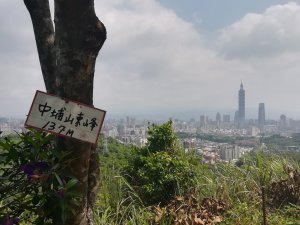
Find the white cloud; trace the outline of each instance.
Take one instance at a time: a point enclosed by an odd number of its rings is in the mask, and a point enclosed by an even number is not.
[[[204,35],[190,23],[177,16],[175,12],[160,5],[158,1],[152,0],[104,0],[95,2],[97,15],[107,28],[108,38],[100,52],[97,62],[95,77],[94,105],[105,110],[109,113],[140,112],[168,111],[172,113],[177,110],[191,110],[196,109],[205,111],[209,109],[224,108],[234,111],[237,107],[237,92],[240,80],[243,80],[246,91],[246,99],[247,107],[256,109],[259,102],[266,102],[267,111],[272,108],[283,108],[300,111],[300,107],[295,107],[294,102],[300,98],[300,94],[296,91],[300,82],[297,74],[300,69],[298,61],[300,57],[300,48],[298,42],[300,38],[300,30],[298,26],[300,22],[300,7],[296,2],[283,5],[274,5],[261,14],[248,14],[233,24],[223,29],[218,39],[218,48],[209,47],[215,40],[206,40]],[[0,35],[3,40],[0,44],[0,65],[1,71],[0,96],[1,108],[0,115],[23,115],[27,112],[36,89],[44,90],[30,18],[23,3],[9,0],[2,0],[0,4],[0,13],[6,20],[0,20]],[[10,14],[10,9],[17,7],[16,11]]]
[[[230,58],[245,58],[252,57],[256,58],[261,57],[272,57],[277,54],[282,54],[288,52],[300,52],[300,47],[299,43],[300,37],[300,31],[299,27],[300,19],[300,5],[294,2],[286,4],[272,6],[265,10],[265,12],[261,14],[248,14],[241,19],[230,26],[222,30],[221,37],[219,41],[220,49],[223,55]]]
[[[300,68],[300,31],[299,27],[300,21],[300,5],[293,2],[281,5],[275,5],[268,8],[261,14],[248,14],[233,24],[223,29],[218,40],[218,47],[221,56],[227,59],[235,59],[250,67],[252,71],[247,78],[248,93],[249,99],[248,104],[254,106],[256,102],[262,101],[265,102],[270,111],[275,110],[283,112],[292,111],[300,112],[300,107],[295,103],[300,98],[300,94],[298,90],[300,83],[300,78],[299,74]]]
[[[205,105],[210,108],[215,105],[217,100],[219,107],[225,107],[228,102],[220,101],[221,89],[224,79],[229,87],[233,84],[234,79],[239,81],[240,75],[236,76],[237,72],[246,70],[243,66],[237,66],[238,62],[227,62],[219,58],[214,50],[207,48],[203,37],[192,24],[182,20],[172,11],[164,8],[155,1],[139,1],[113,1],[109,5],[106,1],[105,6],[96,4],[99,18],[104,22],[108,31],[108,38],[101,53],[97,68],[96,87],[95,101],[99,104],[104,104],[109,108],[116,110],[147,110],[151,109],[156,110],[182,108],[198,108]],[[123,5],[117,8],[116,4]]]
[[[32,27],[30,17],[24,4],[23,1],[0,0],[0,13],[1,17],[0,24],[0,75],[1,80],[0,85],[0,116],[20,116],[24,117],[28,111],[36,89],[44,90],[44,86],[35,45],[35,41]]]

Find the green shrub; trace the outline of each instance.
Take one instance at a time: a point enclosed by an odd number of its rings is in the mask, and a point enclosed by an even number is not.
[[[174,134],[172,128],[172,122],[168,121],[167,123],[160,125],[152,125],[148,130],[149,137],[147,146],[145,148],[132,150],[132,154],[127,166],[125,169],[125,176],[146,205],[157,204],[161,204],[163,205],[167,203],[177,194],[182,194],[188,191],[193,187],[195,175],[194,165],[190,162],[188,158],[179,147],[178,140]]]
[[[66,210],[72,210],[72,206],[77,203],[76,199],[79,195],[73,191],[77,181],[72,175],[64,173],[64,168],[68,162],[65,157],[71,158],[68,153],[57,151],[55,148],[53,136],[40,132],[34,131],[30,131],[20,135],[18,140],[13,141],[8,138],[0,139],[0,175],[1,179],[0,186],[0,223],[8,224],[16,220],[21,220],[22,224],[25,222],[32,224],[40,225],[51,224],[51,219],[57,218],[64,223]]]

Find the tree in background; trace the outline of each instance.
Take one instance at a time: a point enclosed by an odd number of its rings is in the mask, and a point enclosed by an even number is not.
[[[95,13],[93,0],[54,0],[55,9],[54,16],[54,24],[53,24],[48,0],[23,0],[30,14],[33,26],[38,53],[42,72],[47,92],[64,98],[71,99],[92,106],[93,104],[93,83],[96,59],[101,48],[106,38],[106,30],[104,26],[98,18]],[[95,195],[98,185],[98,178],[99,172],[98,157],[92,144],[86,143],[80,141],[68,139],[57,138],[57,147],[62,150],[71,151],[74,159],[65,170],[72,174],[78,179],[77,190],[81,196],[80,204],[75,208],[73,214],[71,211],[66,213],[68,225],[83,225],[91,223],[92,208],[95,200]],[[61,221],[54,221],[55,224],[61,224]]]
[[[172,121],[169,121],[161,125],[153,125],[148,128],[148,141],[147,146],[141,149],[137,148],[133,150],[132,156],[128,163],[127,167],[125,169],[125,175],[130,183],[143,201],[145,205],[160,204],[165,205],[178,194],[183,194],[193,188],[196,174],[195,171],[194,166],[189,160],[179,145],[179,142],[173,131],[172,125]]]
[[[159,126],[153,124],[148,130],[147,147],[148,150],[152,152],[163,151],[170,153],[173,153],[178,149],[179,145],[178,139],[174,133],[173,131],[172,122],[170,119],[169,121]]]

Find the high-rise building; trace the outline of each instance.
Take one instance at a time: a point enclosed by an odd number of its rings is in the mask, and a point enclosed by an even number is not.
[[[245,123],[245,90],[243,88],[243,83],[241,82],[239,91],[238,92],[238,127],[240,128],[244,127]]]
[[[235,126],[239,127],[238,126],[239,122],[239,114],[238,109],[236,112],[235,110],[234,118],[234,122]]]
[[[220,158],[226,161],[229,161],[233,159],[237,159],[241,157],[241,154],[240,147],[236,146],[226,145],[224,146],[222,146],[219,153],[220,154]]]
[[[230,115],[226,114],[224,114],[223,117],[223,122],[225,123],[229,123],[230,121]]]
[[[219,128],[221,124],[221,114],[218,112],[216,115],[216,122],[217,128]]]
[[[205,126],[207,121],[206,120],[206,119],[205,115],[201,115],[200,118],[200,126]]]
[[[283,113],[280,117],[279,125],[281,129],[284,128],[288,127],[287,126],[287,118]]]
[[[258,127],[261,129],[263,129],[265,124],[265,107],[264,103],[259,103],[258,118]]]
[[[216,121],[220,123],[221,121],[221,114],[218,112],[217,111],[216,117]]]

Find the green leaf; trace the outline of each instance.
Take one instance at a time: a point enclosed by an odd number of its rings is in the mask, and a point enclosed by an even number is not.
[[[77,184],[78,182],[78,180],[76,179],[73,179],[69,180],[65,186],[66,191],[67,190],[71,188]]]
[[[54,173],[55,176],[57,181],[58,181],[59,185],[63,187],[64,185],[61,179],[57,173]]]

